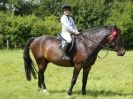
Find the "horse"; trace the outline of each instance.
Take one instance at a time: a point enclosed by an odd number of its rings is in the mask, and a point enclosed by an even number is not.
[[[33,37],[31,38],[26,42],[23,54],[24,64],[25,70],[25,74],[28,81],[32,80],[31,79],[31,75],[33,75],[34,78],[37,78],[36,75],[38,72],[38,86],[40,90],[46,94],[48,94],[48,92],[45,84],[44,73],[47,67],[48,63],[50,63],[50,62],[59,66],[68,67],[74,67],[71,83],[68,92],[66,93],[70,96],[72,93],[73,88],[76,83],[76,81],[81,69],[83,69],[82,88],[82,95],[85,95],[86,93],[86,86],[88,78],[89,73],[92,66],[95,62],[97,58],[98,54],[99,51],[103,48],[105,48],[116,52],[118,56],[122,56],[125,54],[124,41],[121,31],[117,26],[111,25],[104,25],[100,27],[96,27],[86,30],[80,34],[75,36],[75,43],[70,53],[69,51],[69,55],[71,58],[71,60],[63,60],[62,57],[62,51],[60,47],[59,46],[61,42],[60,40],[53,36],[45,35],[38,37]],[[38,66],[38,71],[36,74],[35,70],[36,70],[32,63],[29,52],[31,50],[32,53]]]

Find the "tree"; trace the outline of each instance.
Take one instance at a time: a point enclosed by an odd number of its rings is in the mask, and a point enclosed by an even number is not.
[[[17,15],[22,15],[20,16],[32,14],[34,6],[33,2],[27,2],[23,0],[18,0],[20,1],[16,1],[18,2],[14,4],[14,14]]]
[[[7,9],[7,4],[8,0],[0,0],[0,10],[2,11],[6,11]]]
[[[59,17],[61,13],[61,8],[62,2],[61,1],[63,0],[40,0],[40,2],[36,8],[34,12],[36,16],[43,17],[47,16],[54,15]]]
[[[80,31],[93,27],[100,26],[106,24],[113,24],[115,23],[122,31],[124,35],[126,41],[126,45],[130,47],[131,47],[130,44],[132,44],[133,34],[132,30],[133,28],[133,0],[0,0],[0,40],[0,44],[5,42],[7,38],[12,42],[18,44],[23,45],[25,41],[26,40],[32,36],[39,36],[44,34],[41,32],[48,33],[50,34],[48,35],[54,35],[58,32],[60,31],[60,24],[59,20],[61,16],[62,12],[61,13],[61,8],[63,4],[70,4],[72,7],[72,16],[74,19],[77,26]]]
[[[81,30],[91,27],[103,25],[105,21],[108,17],[109,13],[111,9],[112,4],[111,0],[110,3],[108,0],[108,2],[105,0],[86,0],[82,1],[84,0],[78,0],[80,1],[73,0],[73,3],[71,4],[75,4],[73,6],[74,9],[73,14],[80,30]]]

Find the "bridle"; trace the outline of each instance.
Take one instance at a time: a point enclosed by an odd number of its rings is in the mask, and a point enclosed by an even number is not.
[[[105,49],[115,51],[115,49],[111,48],[109,44],[103,45],[104,44],[99,44],[93,40],[89,38],[88,38],[84,35],[80,35],[83,41],[86,42],[84,39],[85,38],[89,40],[99,46]],[[83,39],[83,37],[84,37],[84,38]]]
[[[110,47],[110,44],[115,42],[116,38],[118,38],[118,34],[116,30],[113,29],[111,32],[111,34],[109,36],[110,40],[111,38],[111,43],[107,43],[106,45],[100,44],[89,38],[84,35],[82,34],[84,33],[80,34],[81,38],[84,42],[86,44],[85,42],[87,42],[83,39],[85,38],[89,40],[99,46],[107,50],[107,51],[106,55],[102,58],[98,55],[99,58],[102,59],[106,58],[109,52],[109,50],[116,51],[116,49]],[[88,47],[88,46],[87,45],[87,47]]]

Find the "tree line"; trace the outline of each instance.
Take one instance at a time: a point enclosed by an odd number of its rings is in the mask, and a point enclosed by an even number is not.
[[[115,24],[122,30],[123,36],[125,40],[125,44],[127,48],[131,48],[133,45],[133,40],[132,42],[133,36],[133,9],[132,4],[133,6],[133,0],[0,0],[0,48],[4,48],[8,39],[9,43],[9,44],[11,48],[23,48],[24,44],[25,44],[26,40],[34,36],[40,36],[46,34],[51,35],[55,35],[59,32],[61,31],[60,16],[61,18],[62,13],[61,8],[63,4],[70,4],[72,7],[72,15],[79,30],[80,31],[93,27],[99,26],[107,24]]]

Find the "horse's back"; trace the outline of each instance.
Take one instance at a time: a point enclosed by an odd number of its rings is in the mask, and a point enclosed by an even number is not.
[[[57,45],[60,42],[55,37],[52,36],[49,36],[49,35],[43,35],[43,36],[38,37],[32,43],[30,47],[33,53],[38,53],[38,55],[37,56],[41,56],[41,54],[44,54],[43,52],[46,52],[47,49],[50,48],[51,45],[56,44]],[[40,54],[40,55],[39,55]]]

